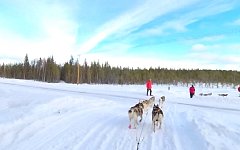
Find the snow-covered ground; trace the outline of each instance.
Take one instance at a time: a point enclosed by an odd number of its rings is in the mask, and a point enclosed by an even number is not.
[[[196,87],[196,96],[192,99],[189,98],[188,87],[178,86],[171,86],[170,91],[167,86],[153,85],[153,93],[158,100],[162,95],[166,96],[166,101],[163,106],[164,116],[162,128],[154,133],[152,130],[151,117],[151,109],[144,113],[143,120],[141,124],[135,129],[128,129],[129,122],[127,112],[130,107],[135,105],[139,100],[149,98],[146,95],[145,85],[91,85],[83,84],[77,85],[62,83],[58,83],[52,84],[33,81],[6,79],[0,79],[0,149],[3,150],[137,150],[137,139],[140,139],[138,150],[235,150],[240,149],[240,99],[239,94],[236,89],[228,88],[212,88]],[[199,96],[200,92],[205,93],[213,92],[211,96]],[[221,97],[217,95],[221,93],[228,93],[228,97]]]

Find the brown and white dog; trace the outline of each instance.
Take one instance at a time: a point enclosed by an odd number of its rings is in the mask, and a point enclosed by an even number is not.
[[[146,112],[148,109],[150,104],[148,100],[143,100],[142,104],[143,106],[143,110]]]
[[[155,98],[153,95],[151,98],[147,100],[143,100],[143,102],[139,101],[139,103],[135,105],[136,106],[130,108],[128,112],[129,119],[130,123],[129,124],[129,128],[133,127],[132,126],[132,121],[133,123],[133,125],[135,129],[138,124],[138,117],[140,117],[139,123],[140,122],[142,121],[143,111],[145,111],[146,112],[150,106],[151,108],[155,102]]]
[[[164,116],[163,113],[163,112],[157,103],[157,105],[154,104],[152,112],[152,123],[154,133],[155,131],[155,127],[158,127],[159,125],[159,130],[161,128],[163,116]]]
[[[153,105],[155,101],[155,97],[153,96],[147,100],[143,100],[142,105],[143,103],[144,109],[144,111],[147,111],[149,107],[150,109]]]
[[[135,129],[138,124],[138,117],[140,117],[139,123],[140,122],[142,121],[143,109],[143,104],[141,103],[139,103],[137,104],[133,107],[130,108],[128,112],[129,119],[130,123],[129,124],[129,128],[131,128],[132,122],[133,120],[133,125]]]
[[[155,96],[153,96],[148,100],[149,102],[149,106],[152,107],[155,102]]]

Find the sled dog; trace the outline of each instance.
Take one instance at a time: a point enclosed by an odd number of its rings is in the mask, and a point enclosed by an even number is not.
[[[163,116],[163,112],[157,103],[157,105],[154,104],[152,112],[152,123],[154,133],[155,131],[155,127],[158,127],[159,125],[159,130],[161,128]]]
[[[164,101],[165,103],[165,96],[162,96],[159,100],[159,105],[162,109],[163,106]]]
[[[142,102],[143,106],[143,110],[146,111],[147,111],[147,110],[149,106],[149,101],[147,100],[145,100]]]
[[[133,125],[135,129],[138,124],[138,117],[140,117],[139,123],[140,122],[142,121],[143,109],[143,108],[141,104],[142,103],[139,103],[137,104],[133,107],[130,108],[128,112],[129,119],[130,123],[129,122],[129,127],[130,129],[133,121]]]
[[[155,102],[155,96],[153,96],[148,100],[149,102],[149,106],[152,107]]]

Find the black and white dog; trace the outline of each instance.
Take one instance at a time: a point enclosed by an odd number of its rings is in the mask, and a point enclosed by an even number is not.
[[[162,109],[160,108],[158,104],[156,105],[154,104],[152,112],[152,120],[153,130],[155,133],[155,127],[158,127],[159,125],[159,130],[161,128],[163,117],[164,116],[163,113]]]

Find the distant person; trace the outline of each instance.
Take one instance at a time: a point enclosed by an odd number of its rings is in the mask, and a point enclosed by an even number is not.
[[[195,93],[195,89],[193,85],[189,88],[190,96],[191,99]]]
[[[239,93],[240,91],[240,86],[239,84],[238,91]],[[240,95],[239,96],[240,98]]]
[[[149,81],[148,79],[146,83],[147,93],[147,97],[148,95],[149,90],[150,92],[150,96],[152,96],[152,82],[150,78]]]

